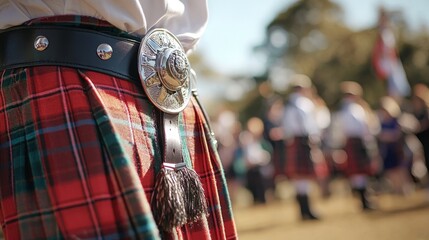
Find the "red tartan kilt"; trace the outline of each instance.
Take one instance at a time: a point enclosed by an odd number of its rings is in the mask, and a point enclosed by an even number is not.
[[[272,160],[274,167],[274,176],[279,176],[284,175],[285,161],[286,156],[285,155],[285,147],[286,149],[285,143],[282,139],[281,141],[274,141],[272,142],[273,146]]]
[[[321,153],[320,149],[310,148],[309,141],[308,137],[297,136],[286,145],[286,153],[285,174],[289,179],[302,178],[321,178],[326,177],[329,173],[328,167],[322,153]]]
[[[55,239],[60,238],[107,239],[158,239],[159,235],[151,213],[150,201],[155,181],[156,170],[161,164],[160,128],[159,124],[161,113],[150,103],[139,83],[95,72],[55,66],[41,66],[0,71],[0,223],[6,239]],[[198,103],[193,99],[179,117],[183,157],[199,176],[203,185],[210,214],[197,222],[173,230],[171,234],[177,235],[178,239],[210,239],[215,236],[220,239],[235,239],[236,233],[221,163],[210,135],[205,128],[207,123]],[[66,22],[73,21],[73,17],[55,19]],[[161,237],[169,240],[169,233]],[[87,24],[92,24],[93,19],[89,19]],[[87,18],[77,18],[82,21]]]
[[[358,174],[370,175],[373,173],[372,169],[371,160],[369,156],[366,148],[362,139],[360,138],[348,138],[345,145],[344,150],[346,154],[346,161],[340,165],[340,168],[346,176]]]

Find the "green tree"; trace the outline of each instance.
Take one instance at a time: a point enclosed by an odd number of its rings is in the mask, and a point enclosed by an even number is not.
[[[304,73],[311,77],[321,96],[331,107],[335,105],[339,97],[339,83],[346,80],[358,81],[364,87],[364,97],[373,105],[378,102],[379,97],[386,94],[384,82],[377,79],[371,64],[372,52],[377,35],[377,24],[370,28],[355,32],[343,24],[343,12],[340,6],[329,0],[301,0],[278,14],[267,27],[267,39],[263,45],[268,49],[267,53],[273,58],[281,59],[285,68],[289,68],[298,73]],[[426,31],[420,31],[418,35],[410,31],[400,11],[391,16],[395,23],[395,31],[397,39],[397,48],[411,86],[418,82],[429,83],[428,74],[429,53],[427,43],[429,37]],[[281,49],[276,49],[275,43],[271,40],[279,30],[285,32],[287,40]]]

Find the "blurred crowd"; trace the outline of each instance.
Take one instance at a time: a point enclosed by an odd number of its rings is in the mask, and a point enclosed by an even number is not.
[[[331,182],[336,179],[344,179],[355,197],[360,200],[362,211],[376,210],[376,206],[370,201],[368,189],[370,185],[377,192],[407,197],[419,188],[429,191],[427,176],[427,166],[429,166],[429,88],[422,84],[415,84],[411,98],[402,98],[391,96],[382,96],[375,108],[364,100],[362,88],[358,82],[348,81],[340,83],[341,96],[337,109],[329,109],[315,89],[310,78],[304,75],[296,74],[291,81],[290,92],[287,96],[273,96],[266,100],[265,114],[261,117],[252,117],[243,123],[239,121],[238,114],[227,109],[222,110],[213,121],[215,131],[219,144],[219,153],[222,160],[233,201],[238,188],[245,188],[251,194],[254,204],[268,204],[276,194],[276,188],[280,181],[289,181],[294,190],[295,199],[303,220],[316,220],[320,218],[312,211],[311,186],[317,185],[323,198],[329,198],[331,194]]]

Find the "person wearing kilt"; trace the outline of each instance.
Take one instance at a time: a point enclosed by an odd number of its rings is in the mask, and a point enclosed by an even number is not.
[[[286,136],[286,160],[284,172],[288,179],[294,184],[296,192],[296,199],[300,208],[301,218],[304,220],[317,220],[318,218],[312,211],[309,199],[309,194],[312,181],[322,178],[327,174],[327,166],[320,149],[320,129],[316,120],[315,106],[310,97],[312,84],[310,79],[307,75],[298,74],[293,76],[291,81],[292,93],[290,94],[288,102],[285,107],[283,123],[284,136]]]
[[[207,23],[207,2],[203,0],[179,1],[162,0],[102,1],[0,1],[0,173],[0,222],[5,239],[236,239],[237,235],[222,166],[216,148],[216,142],[203,109],[196,98],[194,76],[186,56],[196,45]]]
[[[341,108],[334,118],[334,125],[333,130],[338,137],[336,139],[336,145],[344,151],[344,158],[340,163],[340,169],[350,181],[351,186],[354,192],[359,194],[363,210],[370,210],[372,207],[368,199],[367,194],[368,176],[375,174],[378,154],[377,143],[375,137],[379,130],[379,123],[376,116],[362,97],[362,88],[358,83],[350,81],[341,82],[341,89],[342,93]]]

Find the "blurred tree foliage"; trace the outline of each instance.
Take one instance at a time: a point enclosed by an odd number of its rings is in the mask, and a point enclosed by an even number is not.
[[[373,107],[377,104],[380,97],[386,94],[384,81],[377,79],[371,64],[371,57],[378,30],[376,22],[371,28],[358,31],[354,31],[345,25],[343,21],[343,12],[340,6],[329,0],[301,0],[276,15],[267,27],[266,34],[266,40],[261,46],[271,60],[267,66],[267,75],[254,77],[259,84],[267,84],[269,67],[271,63],[280,60],[285,67],[290,69],[297,73],[307,74],[312,80],[319,94],[326,102],[330,108],[335,108],[340,97],[339,82],[350,80],[359,82],[364,90],[364,97]],[[396,12],[390,17],[394,22],[397,48],[411,86],[417,83],[429,84],[429,47],[428,43],[429,35],[427,31],[412,32],[408,27],[400,12]],[[246,98],[242,100],[245,104],[241,103],[241,115],[243,120],[250,116],[263,114],[263,109],[256,110],[255,106],[263,106],[266,99],[258,88]],[[273,91],[283,97],[287,96],[287,92]]]

